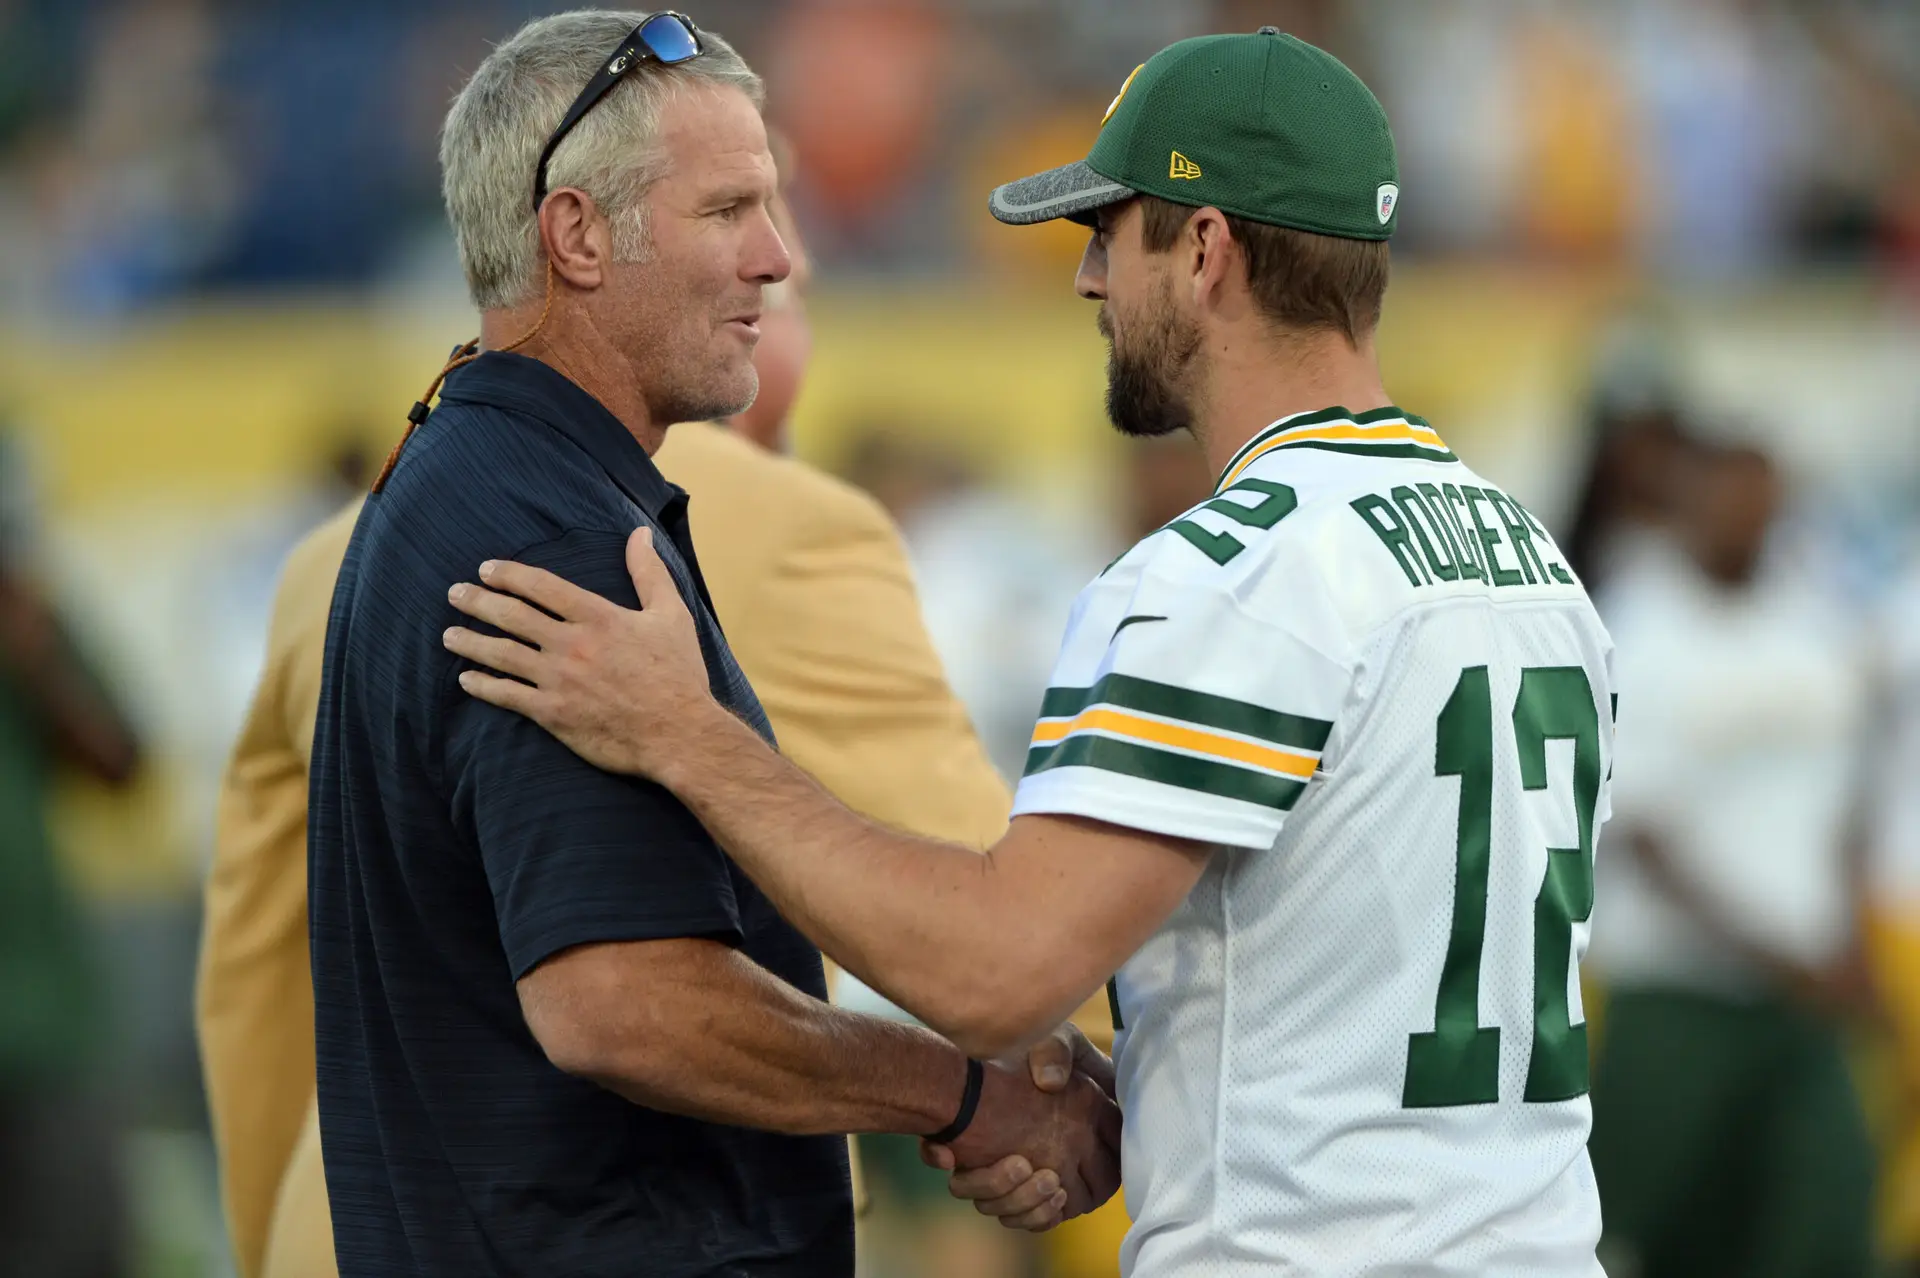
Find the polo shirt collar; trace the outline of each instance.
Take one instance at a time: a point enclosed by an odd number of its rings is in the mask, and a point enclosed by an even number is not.
[[[655,523],[671,508],[687,499],[685,492],[667,481],[629,430],[595,397],[547,363],[513,353],[490,351],[449,373],[441,392],[442,402],[463,402],[497,407],[533,416],[584,450]]]

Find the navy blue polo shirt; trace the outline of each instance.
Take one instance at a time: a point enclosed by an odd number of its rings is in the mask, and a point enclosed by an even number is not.
[[[639,606],[623,560],[630,530],[645,522],[696,620],[714,695],[770,739],[765,717],[715,622],[688,536],[685,494],[664,480],[631,434],[593,397],[545,363],[491,352],[449,376],[438,408],[413,436],[385,490],[369,499],[352,537],[333,600],[312,763],[309,864],[319,1103],[327,1180],[341,1278],[504,1278],[852,1274],[852,1215],[844,1141],[776,1135],[653,1111],[553,1067],[523,1021],[514,983],[552,954],[579,944],[684,937],[721,939],[809,996],[826,997],[820,957],[662,787],[596,770],[531,721],[468,697],[455,682],[463,663],[441,647],[442,630],[461,621],[445,594],[491,556],[543,566],[627,607]]]

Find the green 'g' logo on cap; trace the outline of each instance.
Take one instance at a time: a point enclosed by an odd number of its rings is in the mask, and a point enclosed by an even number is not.
[[[1101,121],[1102,127],[1111,119],[1135,79],[1146,64],[1142,63],[1136,66],[1123,83],[1119,91],[1111,101],[1104,114]]]

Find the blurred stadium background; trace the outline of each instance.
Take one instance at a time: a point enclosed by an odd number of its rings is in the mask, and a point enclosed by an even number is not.
[[[814,359],[793,423],[797,451],[874,489],[907,528],[937,641],[997,760],[1016,770],[1066,607],[1084,578],[1209,481],[1179,446],[1127,447],[1103,424],[1101,344],[1069,281],[1083,240],[1071,226],[1012,232],[985,216],[990,184],[1084,154],[1106,103],[1134,63],[1177,37],[1272,23],[1338,53],[1378,91],[1396,127],[1405,202],[1381,350],[1395,400],[1430,419],[1471,462],[1561,530],[1572,520],[1602,426],[1654,412],[1704,437],[1756,445],[1778,460],[1790,493],[1773,552],[1803,566],[1861,652],[1882,651],[1920,567],[1920,4],[1893,0],[697,0],[694,17],[728,36],[770,81],[770,114],[793,143],[797,211],[815,259]],[[0,548],[7,572],[53,598],[124,704],[146,748],[139,775],[117,791],[9,755],[0,836],[33,822],[43,801],[106,997],[66,1007],[93,1045],[72,1066],[100,1071],[98,1126],[120,1151],[130,1275],[194,1278],[228,1273],[189,1016],[197,912],[217,777],[257,673],[274,575],[292,541],[364,482],[449,346],[474,330],[437,194],[436,131],[450,94],[497,37],[553,6],[510,0],[0,0]],[[1101,1225],[1031,1248],[948,1208],[882,1148],[865,1267],[873,1276],[1114,1274],[1112,1229]],[[1902,1050],[1902,978],[1882,973],[1878,1013],[1846,1012],[1858,1080],[1882,1152],[1881,1247],[1891,1258],[1920,1251],[1920,1190],[1899,1176],[1920,1064]],[[1912,829],[1869,820],[1875,906],[1892,918],[1920,915]],[[1,899],[0,1001],[43,997],[27,923]],[[0,844],[0,894],[31,879],[31,838]],[[1912,785],[1914,757],[1892,754],[1879,793]],[[37,1177],[0,1154],[0,1197]]]

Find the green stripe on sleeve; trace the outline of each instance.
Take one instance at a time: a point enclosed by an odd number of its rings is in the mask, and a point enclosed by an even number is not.
[[[1148,745],[1090,734],[1073,735],[1057,745],[1037,747],[1029,752],[1025,775],[1031,776],[1059,767],[1083,766],[1139,778],[1211,795],[1289,812],[1306,786],[1306,781],[1272,775],[1229,764],[1166,751]]]
[[[1221,730],[1275,744],[1316,752],[1323,749],[1333,726],[1331,722],[1267,709],[1255,704],[1113,672],[1089,688],[1050,688],[1044,696],[1040,717],[1044,719],[1070,718],[1091,705],[1106,704]]]

